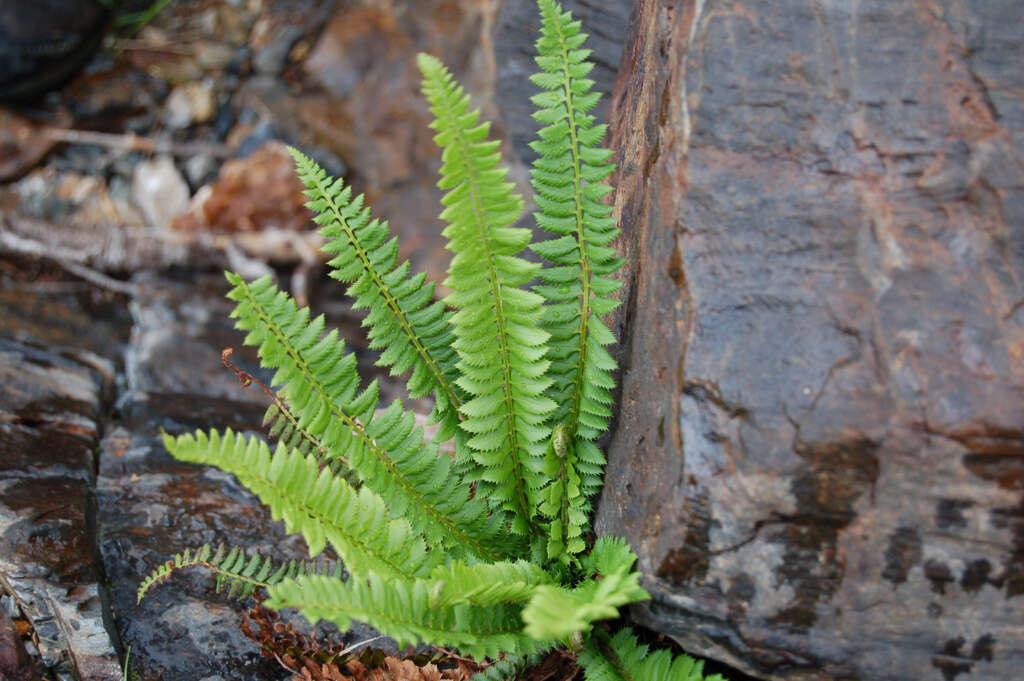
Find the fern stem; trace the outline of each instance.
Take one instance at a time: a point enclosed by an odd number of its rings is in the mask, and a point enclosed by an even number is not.
[[[577,366],[572,395],[572,402],[569,413],[569,422],[570,434],[575,437],[577,428],[588,346],[588,328],[591,311],[590,306],[590,262],[587,254],[584,227],[582,173],[573,94],[571,86],[568,49],[563,31],[558,31],[562,60],[563,87],[569,122],[570,148],[573,160],[573,176],[577,245],[579,249],[581,270],[580,325]]]
[[[238,377],[242,386],[247,387],[254,382],[273,401],[274,405],[300,437],[308,442],[315,451],[321,454],[326,454],[330,451],[316,437],[300,426],[299,421],[278,394],[272,390],[256,377],[233,364],[229,358],[234,352],[234,347],[225,347],[221,354],[222,363]],[[344,463],[344,458],[339,455],[338,459]],[[268,421],[266,419],[263,426],[267,425]]]
[[[461,529],[458,524],[440,512],[417,492],[397,469],[396,465],[387,454],[365,430],[362,424],[339,408],[331,398],[325,387],[320,383],[307,363],[282,331],[273,321],[247,285],[245,290],[253,309],[268,330],[272,333],[300,370],[304,378],[330,408],[331,412],[365,443],[397,482],[407,496],[419,506],[454,538],[473,553],[492,561],[500,560],[502,556],[488,548]]]
[[[320,177],[316,176],[317,189],[328,203],[331,213],[338,224],[342,226],[350,244],[361,262],[365,271],[369,273],[380,295],[385,301],[392,314],[401,326],[406,336],[414,346],[418,354],[427,365],[437,385],[441,387],[450,403],[454,406],[456,413],[461,418],[459,410],[461,403],[457,393],[432,355],[422,342],[419,335],[391,291],[389,286],[383,281],[362,244],[355,234],[353,229],[339,207],[330,187],[325,185]]]

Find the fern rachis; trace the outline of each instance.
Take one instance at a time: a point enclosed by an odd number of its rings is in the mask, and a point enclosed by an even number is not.
[[[164,437],[169,452],[183,461],[213,465],[234,474],[293,532],[302,533],[313,556],[330,544],[351,574],[347,581],[307,566],[274,567],[265,558],[201,547],[160,565],[139,589],[141,595],[179,569],[202,565],[214,571],[242,597],[263,589],[269,608],[298,607],[310,620],[329,619],[344,629],[358,618],[405,644],[427,641],[479,657],[507,657],[474,681],[493,680],[554,646],[565,646],[585,670],[587,681],[695,681],[703,677],[693,659],[660,651],[649,654],[627,628],[610,637],[603,622],[618,617],[621,607],[648,597],[633,566],[637,558],[623,541],[604,537],[587,546],[591,500],[600,488],[604,457],[595,442],[609,426],[616,365],[606,347],[616,340],[599,318],[614,309],[620,260],[608,244],[619,234],[606,203],[611,152],[598,146],[606,128],[588,113],[597,102],[580,25],[553,0],[538,0],[543,26],[535,75],[538,135],[532,178],[538,226],[556,236],[531,245],[531,231],[513,226],[525,204],[508,181],[488,125],[439,59],[424,54],[418,58],[440,148],[443,233],[453,254],[445,285],[452,291],[443,301],[433,301],[433,284],[398,260],[397,241],[352,191],[298,151],[292,152],[329,252],[331,272],[365,316],[370,342],[393,375],[408,374],[407,389],[416,398],[433,392],[439,435],[430,441],[398,400],[381,410],[376,380],[363,386],[353,357],[335,332],[266,278],[249,283],[229,272],[236,325],[258,349],[262,366],[275,370],[266,422],[282,438],[273,452],[261,439],[214,433]],[[438,454],[440,442],[455,437],[455,460]],[[548,263],[543,267],[520,257],[528,247]]]

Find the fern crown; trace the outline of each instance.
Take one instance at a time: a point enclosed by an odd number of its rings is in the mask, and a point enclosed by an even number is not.
[[[533,230],[518,226],[525,204],[503,168],[497,142],[462,88],[438,59],[421,53],[418,62],[442,160],[438,186],[443,192],[441,217],[451,257],[444,300],[435,300],[435,285],[400,259],[398,242],[361,197],[298,150],[291,150],[329,257],[330,276],[344,284],[382,366],[405,378],[410,397],[433,397],[432,438],[400,401],[382,405],[376,380],[364,385],[341,337],[266,278],[248,282],[229,272],[236,325],[258,352],[262,366],[274,370],[266,422],[277,444],[227,431],[164,437],[169,452],[182,461],[216,466],[237,476],[290,531],[302,534],[312,557],[328,549],[339,557],[350,577],[319,562],[282,564],[235,549],[190,548],[157,568],[140,586],[139,597],[177,570],[200,564],[217,573],[219,582],[242,598],[262,589],[271,608],[297,607],[311,620],[327,619],[345,628],[358,619],[393,637],[399,645],[427,642],[496,661],[486,677],[513,672],[542,651],[565,645],[592,681],[700,679],[700,665],[687,657],[647,651],[626,628],[613,636],[607,626],[623,606],[649,597],[633,567],[636,556],[622,540],[605,537],[589,541],[592,504],[601,488],[604,457],[597,443],[612,417],[615,362],[607,349],[616,339],[600,318],[615,308],[621,259],[611,245],[619,233],[607,197],[613,152],[600,146],[606,129],[591,113],[598,101],[581,26],[553,0],[539,0],[541,28],[534,76],[537,131],[532,179],[535,224],[546,237],[533,242]],[[454,457],[440,452],[441,443],[454,439]],[[541,261],[522,257],[529,248]]]

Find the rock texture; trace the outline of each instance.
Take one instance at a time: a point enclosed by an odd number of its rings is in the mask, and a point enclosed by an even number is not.
[[[5,632],[8,609],[33,629],[32,651],[55,679],[89,678],[100,681],[120,679],[121,673],[116,650],[117,638],[108,634],[103,570],[96,559],[95,503],[91,491],[95,481],[96,454],[106,402],[112,397],[116,354],[127,333],[124,317],[104,301],[85,295],[52,295],[29,290],[11,291],[5,285],[0,291],[0,591],[5,611],[0,627],[5,652],[0,653],[0,678],[35,679],[33,669],[24,664],[24,643]]]
[[[1024,5],[977,0],[906,3],[872,0],[857,3],[639,0],[613,101],[614,146],[622,151],[617,203],[632,264],[619,323],[624,332],[622,405],[598,520],[599,532],[624,535],[636,549],[653,601],[635,611],[636,617],[693,649],[767,679],[958,680],[1018,678],[1024,659],[1024,239],[1024,60],[1019,41]]]

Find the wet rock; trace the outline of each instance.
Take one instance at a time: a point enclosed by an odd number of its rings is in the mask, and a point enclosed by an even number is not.
[[[20,285],[0,281],[0,339],[19,342],[23,347],[19,352],[31,352],[32,348],[44,347],[60,357],[73,359],[79,364],[100,372],[105,382],[113,383],[115,366],[129,337],[131,321],[124,300],[79,282],[64,282],[65,287],[55,286],[47,288],[45,282],[36,282],[40,286]],[[0,258],[0,263],[23,273],[34,265]]]
[[[120,679],[120,671],[113,641],[104,625],[109,616],[101,597],[102,569],[98,568],[93,489],[96,465],[95,453],[105,406],[112,395],[117,344],[117,315],[96,324],[93,334],[106,329],[104,355],[94,353],[81,300],[73,294],[51,295],[5,289],[3,293],[20,294],[0,299],[6,313],[0,335],[0,575],[21,608],[21,613],[39,641],[39,660],[56,678]],[[39,313],[35,319],[25,314],[22,305]],[[83,325],[78,334],[70,332],[77,322]]]
[[[168,228],[174,220],[188,209],[190,194],[188,185],[170,157],[162,156],[150,161],[138,163],[133,174],[133,198],[150,225],[159,228]]]
[[[104,623],[109,618],[100,595],[101,572],[97,568],[94,505],[88,482],[92,477],[91,457],[79,456],[65,466],[51,465],[42,470],[6,469],[11,462],[9,452],[4,452],[0,462],[6,468],[0,469],[0,577],[15,596],[39,642],[38,652],[42,664],[61,678],[120,679],[120,670],[113,642]],[[44,437],[35,440],[26,454],[40,462],[55,454],[48,447],[54,440]],[[80,443],[70,442],[81,454]],[[0,448],[8,444],[10,440],[0,440]]]
[[[0,338],[0,421],[37,425],[46,424],[70,433],[91,437],[96,437],[105,388],[103,373],[95,368],[38,348]]]
[[[208,398],[258,402],[264,404],[266,398],[255,390],[243,390],[236,376],[224,367],[221,358],[222,349],[233,346],[238,350],[231,359],[246,370],[257,372],[258,363],[253,352],[242,347],[243,337],[234,330],[234,323],[228,316],[234,305],[223,297],[230,287],[222,275],[195,276],[190,283],[147,273],[137,276],[136,281],[145,285],[154,295],[131,302],[131,310],[134,321],[133,341],[126,354],[126,374],[129,391],[140,393],[172,393],[201,395]]]
[[[139,396],[123,405],[120,419],[103,440],[98,495],[104,564],[111,581],[111,600],[123,642],[132,646],[132,668],[143,680],[184,681],[219,673],[225,678],[279,679],[277,664],[259,657],[257,649],[237,628],[246,606],[213,593],[213,579],[201,570],[185,572],[156,588],[138,605],[136,601],[137,586],[150,571],[179,551],[206,543],[225,542],[272,554],[282,559],[301,558],[304,552],[300,538],[286,538],[280,523],[271,522],[268,512],[233,477],[208,468],[178,463],[165,451],[160,440],[160,428],[177,433],[199,428],[230,427],[243,431],[259,429],[263,408],[257,405],[178,394]]]
[[[1024,210],[1022,62],[1013,27],[1022,20],[1021,6],[938,2],[927,12],[880,0],[851,6],[751,2],[667,4],[639,2],[613,104],[614,146],[620,150],[617,202],[632,263],[617,324],[623,332],[621,409],[597,521],[599,532],[625,536],[636,550],[652,601],[633,612],[641,621],[677,639],[683,646],[769,679],[1011,679],[1024,662],[1019,626],[1024,583],[1024,314]]]
[[[303,193],[304,186],[296,175],[294,162],[283,143],[272,141],[264,144],[253,154],[245,158],[228,161],[221,168],[217,180],[206,190],[201,190],[187,213],[173,223],[175,229],[187,231],[206,230],[225,232],[272,230],[298,231],[311,228],[312,213],[304,206],[308,199]]]

